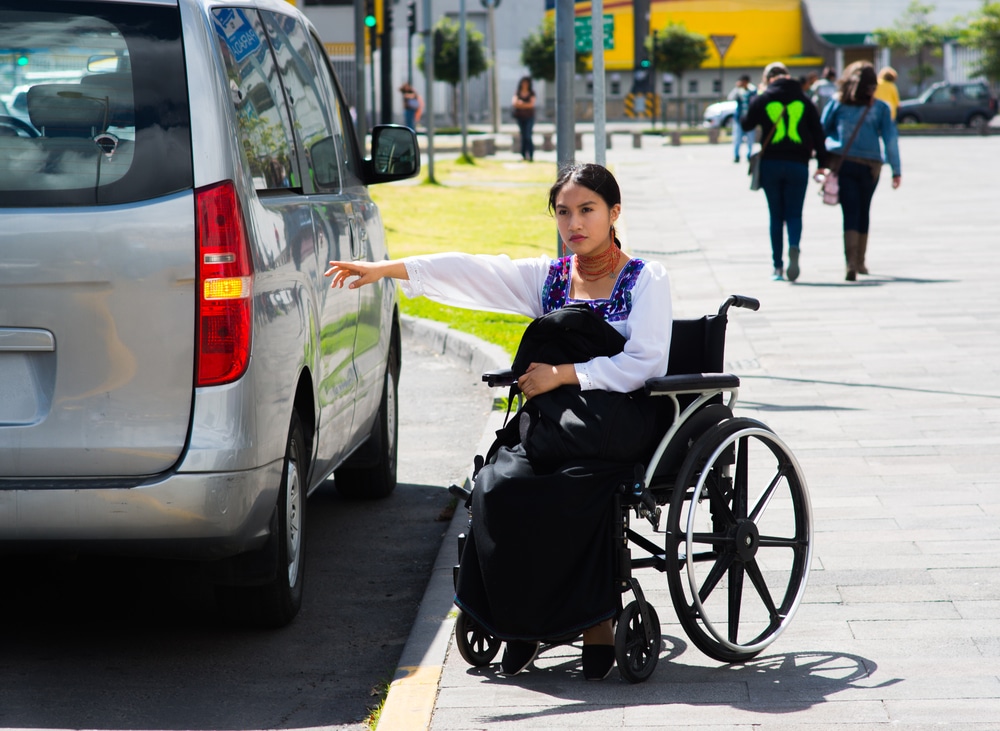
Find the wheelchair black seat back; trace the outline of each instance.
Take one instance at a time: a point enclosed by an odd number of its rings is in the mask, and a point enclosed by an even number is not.
[[[812,516],[805,479],[791,451],[769,427],[757,420],[733,415],[740,381],[737,376],[723,372],[728,308],[759,309],[755,299],[733,295],[724,302],[716,315],[673,322],[668,375],[647,380],[646,392],[674,413],[670,425],[645,464],[635,470],[635,480],[618,487],[612,508],[621,519],[616,522],[617,581],[622,596],[630,592],[634,599],[626,605],[619,601],[614,651],[621,676],[629,682],[641,682],[653,674],[662,646],[661,628],[655,608],[647,601],[634,572],[645,567],[664,573],[678,621],[695,646],[719,662],[743,662],[760,653],[786,629],[801,601],[808,576],[812,550]],[[456,643],[463,658],[476,667],[493,661],[502,643],[460,611],[456,623]],[[489,385],[510,385],[510,376],[496,371],[482,377]]]

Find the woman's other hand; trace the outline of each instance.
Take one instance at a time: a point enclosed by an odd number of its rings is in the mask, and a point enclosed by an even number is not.
[[[521,391],[529,399],[556,389],[563,385],[578,385],[579,381],[576,375],[575,367],[571,364],[553,365],[541,363],[530,363],[525,372],[518,380],[518,385]]]
[[[897,189],[900,187],[901,183],[901,176],[894,176],[892,179],[892,187],[893,189]]]

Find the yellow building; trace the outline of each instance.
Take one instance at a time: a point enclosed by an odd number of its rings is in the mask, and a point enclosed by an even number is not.
[[[649,0],[650,14],[649,32],[662,30],[670,23],[683,24],[689,31],[706,36],[734,36],[723,60],[726,68],[756,69],[774,61],[781,61],[791,68],[804,67],[811,69],[824,66],[824,57],[803,53],[803,38],[808,32],[804,26],[804,14],[800,0]],[[607,0],[603,5],[604,16],[613,16],[613,48],[605,52],[605,64],[608,71],[632,70],[636,56],[634,33],[634,4],[632,0]],[[578,22],[591,16],[591,3],[579,2],[574,6]],[[720,58],[713,43],[709,43],[711,57],[703,64],[702,69],[719,68]]]
[[[829,64],[833,47],[814,33],[802,0],[603,0],[604,31],[610,28],[610,43],[605,39],[606,109],[609,120],[634,115],[629,98],[636,92],[654,92],[657,116],[680,116],[691,124],[699,123],[705,106],[725,97],[740,75],[747,74],[756,83],[765,65],[774,61],[782,61],[795,76],[805,77]],[[690,32],[706,36],[710,55],[699,68],[686,72],[681,83],[664,69],[644,68],[646,41],[672,23],[682,25]],[[592,115],[593,78],[578,79],[576,96],[577,118],[586,119]],[[591,25],[591,0],[575,2],[575,24],[579,51],[581,34],[589,37]],[[546,0],[546,13],[554,14],[555,0]],[[719,47],[725,55],[720,58]]]

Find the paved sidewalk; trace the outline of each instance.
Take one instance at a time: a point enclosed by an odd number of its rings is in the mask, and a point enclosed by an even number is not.
[[[450,731],[593,728],[734,730],[1000,728],[1000,198],[992,163],[1000,159],[1000,137],[908,138],[902,141],[903,187],[892,192],[885,175],[874,198],[868,264],[873,275],[844,283],[839,211],[807,195],[800,278],[797,283],[771,282],[764,193],[748,191],[745,164],[733,165],[728,145],[700,145],[607,151],[623,189],[623,239],[632,253],[662,261],[671,273],[676,317],[694,317],[713,311],[731,292],[755,296],[763,302],[760,312],[731,311],[726,367],[744,379],[737,413],[766,421],[795,452],[809,483],[816,531],[813,567],[805,599],[788,631],[758,657],[742,665],[725,666],[703,655],[689,642],[673,615],[664,576],[651,571],[637,573],[663,624],[664,648],[655,674],[644,684],[628,685],[616,673],[598,684],[582,680],[578,648],[565,647],[543,652],[533,669],[512,679],[499,678],[496,666],[474,670],[461,659],[452,640],[451,571],[462,514],[455,517],[387,702],[379,731]]]

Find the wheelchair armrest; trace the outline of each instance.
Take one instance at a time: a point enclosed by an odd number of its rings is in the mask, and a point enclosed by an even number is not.
[[[733,374],[721,373],[704,373],[700,374],[691,374],[671,375],[653,378],[646,381],[645,388],[647,394],[651,395],[667,393],[685,393],[735,389],[739,387],[740,383],[739,377]]]
[[[513,371],[509,368],[504,369],[500,369],[484,372],[481,379],[490,387],[508,387],[515,384],[517,380],[514,376]]]

